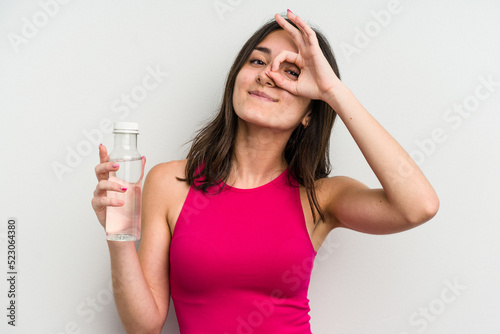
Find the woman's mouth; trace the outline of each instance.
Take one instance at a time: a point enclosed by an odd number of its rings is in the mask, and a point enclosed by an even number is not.
[[[249,91],[249,95],[253,96],[254,97],[258,98],[265,101],[273,102],[277,102],[278,101],[265,93],[261,91],[253,90],[255,91]]]

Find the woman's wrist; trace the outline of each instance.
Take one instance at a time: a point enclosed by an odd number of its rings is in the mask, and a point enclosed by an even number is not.
[[[346,86],[339,80],[325,95],[324,101],[330,105],[338,114],[342,109],[342,105],[348,103],[348,100],[354,98],[352,93],[347,86]]]
[[[135,242],[133,241],[118,241],[110,240],[106,239],[107,244],[110,251],[117,251],[119,252],[125,249],[127,249],[133,245],[135,250]]]

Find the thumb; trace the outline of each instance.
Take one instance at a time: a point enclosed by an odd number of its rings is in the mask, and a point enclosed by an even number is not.
[[[271,71],[267,71],[266,73],[274,82],[278,87],[286,90],[292,94],[297,95],[297,86],[296,82],[286,78],[282,75],[276,72]]]
[[[108,162],[109,158],[106,147],[102,144],[100,144],[99,147],[99,153],[100,163]]]

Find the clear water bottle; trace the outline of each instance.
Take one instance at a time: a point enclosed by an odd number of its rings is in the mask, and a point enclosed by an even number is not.
[[[124,201],[124,205],[120,207],[114,207],[108,206],[106,210],[106,236],[108,240],[121,241],[134,241],[140,239],[141,225],[140,226],[141,214],[142,166],[142,157],[137,148],[137,137],[139,128],[137,123],[129,122],[114,122],[114,146],[112,151],[109,155],[109,161],[119,164],[118,171],[109,173],[109,180],[118,183],[128,190],[122,193],[113,191],[107,191],[107,196],[111,198],[117,198]]]

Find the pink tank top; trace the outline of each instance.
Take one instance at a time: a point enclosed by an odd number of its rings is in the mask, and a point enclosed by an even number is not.
[[[219,194],[201,192],[191,187],[178,219],[171,242],[170,257],[170,275],[171,293],[181,334],[247,334],[269,333],[310,334],[308,288],[314,259],[316,254],[307,231],[297,182],[288,183],[288,169],[270,183],[251,189],[242,189],[226,186]]]

